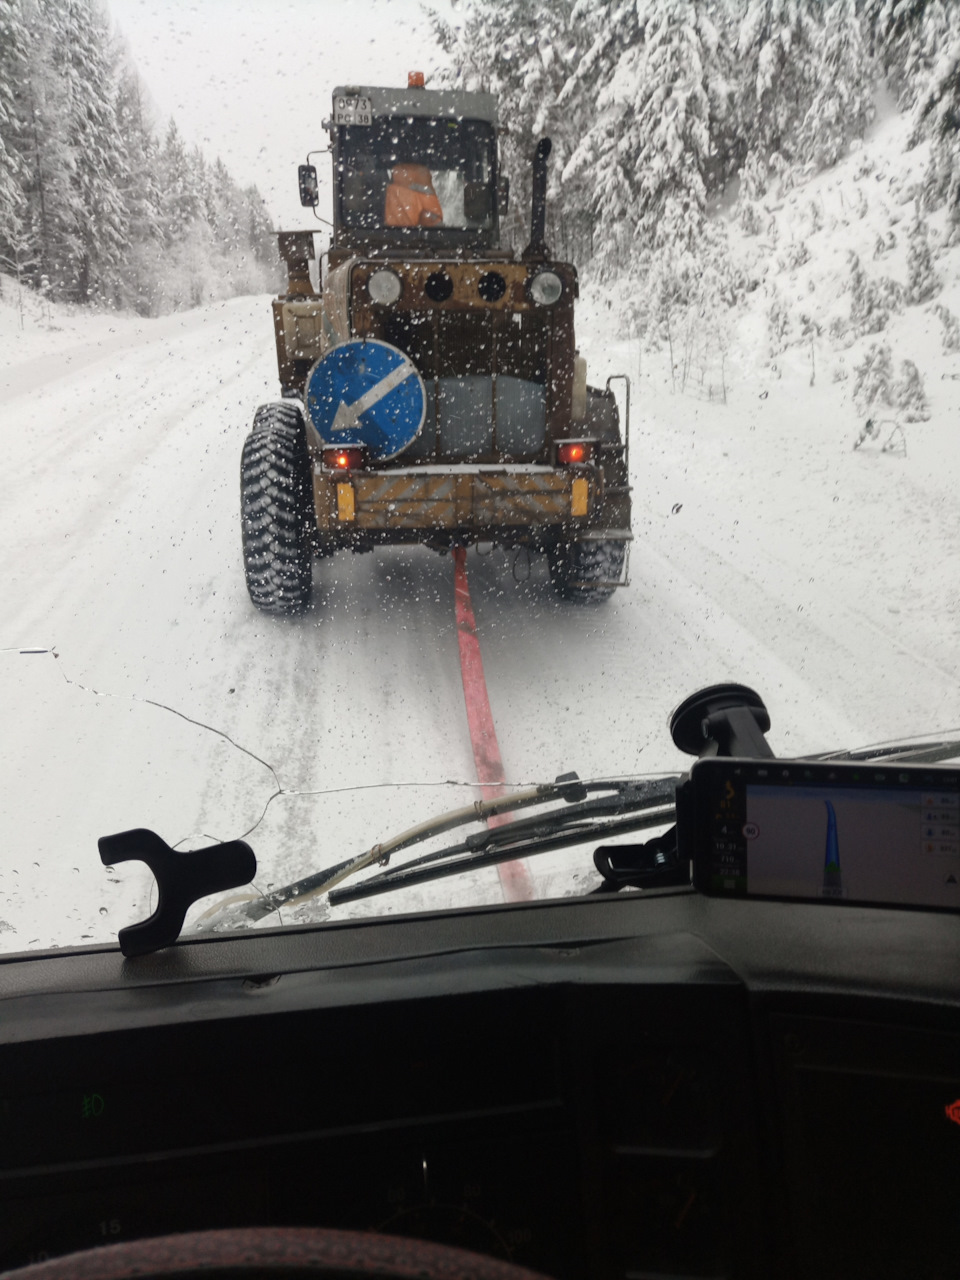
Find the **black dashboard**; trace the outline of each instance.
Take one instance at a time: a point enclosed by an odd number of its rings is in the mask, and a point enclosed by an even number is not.
[[[832,906],[711,900],[685,891],[623,895],[198,939],[133,961],[108,948],[7,957],[0,969],[0,1269],[104,1243],[203,1228],[254,1225],[334,1226],[421,1236],[508,1258],[561,1280],[583,1277],[956,1277],[960,1264],[960,933],[955,915]]]

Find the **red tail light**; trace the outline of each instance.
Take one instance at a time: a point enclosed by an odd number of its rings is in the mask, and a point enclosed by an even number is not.
[[[563,465],[572,465],[586,463],[590,461],[592,454],[592,444],[588,442],[568,441],[559,444],[557,451],[558,464]]]
[[[364,450],[359,447],[345,447],[337,449],[324,449],[323,454],[324,465],[332,470],[354,470],[362,468],[364,464]]]

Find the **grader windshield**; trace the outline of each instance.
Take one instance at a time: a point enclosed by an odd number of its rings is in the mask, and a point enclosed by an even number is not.
[[[494,128],[486,121],[417,116],[373,117],[372,123],[341,126],[336,167],[340,226],[358,232],[401,232],[412,229],[428,232],[431,243],[446,239],[443,233],[490,233],[495,229],[496,149]]]

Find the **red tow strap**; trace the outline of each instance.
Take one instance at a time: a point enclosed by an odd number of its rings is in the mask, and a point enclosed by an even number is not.
[[[478,778],[484,799],[496,799],[505,793],[505,776],[487,691],[474,613],[470,597],[466,571],[466,549],[459,546],[454,549],[456,618],[462,679],[468,724]],[[498,870],[504,899],[509,902],[530,900],[536,897],[533,881],[526,864],[521,861],[499,863]],[[511,814],[490,816],[486,821],[489,828],[511,822]]]

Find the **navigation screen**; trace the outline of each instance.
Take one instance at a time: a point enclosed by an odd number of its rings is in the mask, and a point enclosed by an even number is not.
[[[934,792],[877,791],[851,788],[828,791],[813,787],[746,786],[746,820],[741,831],[746,845],[747,892],[772,896],[828,897],[947,906],[960,905],[960,795]]]
[[[848,765],[740,762],[715,759],[698,762],[691,772],[697,833],[693,852],[695,885],[702,891],[723,896],[755,896],[960,909],[960,771],[949,768],[865,769]]]

